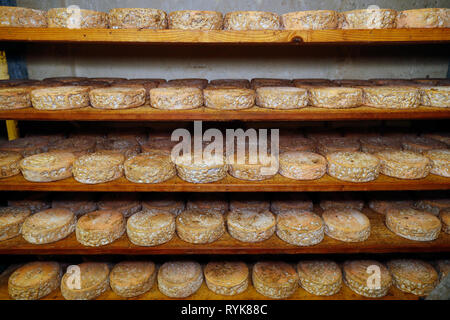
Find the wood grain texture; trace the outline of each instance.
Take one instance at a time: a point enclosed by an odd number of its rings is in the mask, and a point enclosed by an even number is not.
[[[184,300],[270,300],[270,299],[258,293],[252,285],[244,292],[238,295],[232,296],[226,296],[218,295],[208,289],[207,285],[204,282],[199,290],[194,294],[184,299],[178,299],[170,298],[162,294],[158,289],[156,283],[151,290],[144,294],[134,298],[124,298],[117,295],[110,289],[97,298],[97,300]],[[327,297],[316,296],[308,293],[303,288],[298,288],[294,294],[286,300],[376,300],[358,295],[352,291],[344,284],[340,292],[335,295]],[[378,300],[417,300],[418,297],[401,291],[392,286],[387,295],[382,298],[378,298]],[[0,275],[0,300],[11,300],[8,294],[8,279],[14,269],[11,268]],[[59,288],[40,300],[64,300]]]
[[[22,255],[33,254],[46,255],[57,254],[65,255],[80,254],[87,255],[110,254],[141,255],[161,255],[165,254],[174,255],[199,254],[297,254],[364,253],[411,252],[450,252],[450,235],[443,233],[435,241],[427,242],[421,242],[405,239],[396,235],[387,229],[384,223],[384,216],[368,209],[363,210],[371,221],[371,235],[365,242],[351,243],[339,241],[326,236],[320,244],[314,246],[300,247],[288,244],[274,235],[268,240],[258,243],[245,243],[234,239],[227,233],[218,240],[210,244],[191,244],[183,241],[176,236],[166,244],[154,247],[140,247],[133,244],[129,241],[126,235],[111,244],[101,247],[86,247],[78,243],[74,234],[65,239],[54,243],[42,245],[36,245],[28,243],[20,236],[0,243],[0,254],[18,254]]]
[[[285,30],[275,31],[271,30],[257,31],[226,31],[222,30],[210,31],[186,30],[151,30],[143,29],[139,30],[111,29],[72,29],[50,28],[26,28],[0,27],[0,41],[62,42],[109,43],[150,43],[159,44],[163,43],[182,44],[218,44],[222,43],[231,44],[335,44],[390,43],[394,44],[405,43],[450,42],[450,29],[390,29],[368,30],[303,30],[293,31]]]
[[[0,120],[32,120],[55,121],[190,121],[194,120],[215,121],[241,120],[248,121],[304,121],[345,120],[380,120],[403,119],[450,119],[450,108],[437,108],[423,107],[407,110],[394,110],[363,107],[348,109],[330,109],[309,107],[295,110],[273,110],[256,107],[250,109],[237,111],[225,111],[202,108],[191,110],[175,110],[171,111],[154,109],[150,107],[140,107],[135,109],[117,110],[100,110],[92,108],[85,108],[73,110],[53,111],[40,111],[32,108],[4,111],[0,111]]]
[[[311,181],[297,181],[277,175],[272,179],[256,182],[240,180],[230,176],[218,182],[205,184],[195,184],[186,182],[177,177],[159,184],[139,184],[131,182],[123,177],[111,182],[92,185],[79,183],[72,178],[54,182],[45,182],[39,183],[26,181],[20,174],[11,178],[0,179],[0,191],[74,191],[97,192],[154,192],[158,191],[165,192],[288,192],[309,191],[313,192],[320,191],[368,191],[411,190],[450,190],[450,178],[431,175],[421,180],[406,180],[393,178],[381,175],[378,179],[372,182],[362,183],[345,182],[326,175],[322,179]]]

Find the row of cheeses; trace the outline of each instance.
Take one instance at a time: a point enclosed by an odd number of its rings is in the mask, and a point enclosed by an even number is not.
[[[254,243],[268,240],[275,234],[284,242],[297,246],[313,246],[322,242],[325,235],[336,240],[346,242],[362,242],[368,239],[371,233],[371,221],[365,214],[357,209],[333,207],[324,211],[319,215],[310,210],[299,209],[276,211],[276,214],[264,209],[247,208],[244,201],[241,206],[226,212],[220,208],[200,208],[181,211],[178,215],[168,210],[151,208],[133,213],[127,219],[121,211],[111,209],[92,211],[78,217],[71,210],[64,208],[51,208],[32,214],[27,207],[0,207],[0,240],[4,241],[21,235],[27,242],[38,245],[56,242],[66,238],[75,232],[77,241],[84,246],[95,247],[107,245],[119,239],[126,233],[128,238],[134,245],[147,247],[156,246],[169,242],[177,235],[183,241],[194,244],[208,244],[220,240],[227,232],[232,238],[245,243]],[[378,230],[384,232],[384,236],[390,236],[389,230],[399,236],[414,241],[432,241],[437,239],[442,232],[450,234],[450,208],[442,209],[437,216],[430,212],[412,208],[399,202],[386,203],[385,219],[386,231]]]
[[[191,30],[305,30],[332,29],[381,29],[404,28],[450,28],[450,8],[428,8],[407,10],[398,12],[392,9],[365,9],[340,12],[329,10],[306,11],[292,12],[280,15],[271,12],[251,11],[241,11],[229,12],[224,15],[220,12],[212,11],[184,10],[172,12],[168,14],[162,10],[146,8],[114,8],[107,13],[75,8],[56,8],[45,11],[16,7],[0,7],[0,25],[16,27],[84,28],[141,29],[166,29]]]
[[[243,110],[257,106],[262,108],[288,110],[304,108],[308,106],[333,109],[353,108],[363,106],[386,109],[412,109],[420,106],[446,108],[450,107],[450,87],[447,80],[414,81],[410,80],[348,80],[332,81],[324,79],[296,79],[292,81],[283,79],[253,79],[251,83],[244,79],[229,79],[217,80],[210,83],[205,79],[181,79],[168,81],[158,79],[110,80],[111,84],[105,80],[70,78],[54,80],[16,82],[11,85],[6,82],[4,87],[0,87],[0,110],[10,110],[32,107],[38,110],[65,110],[89,107],[112,110],[133,108],[147,106],[162,110],[186,110],[204,107],[217,110]]]
[[[115,264],[95,262],[87,262],[76,265],[70,265],[44,261],[28,263],[19,267],[8,278],[8,292],[11,298],[19,300],[36,300],[50,295],[54,298],[54,291],[60,289],[62,296],[68,300],[83,300],[102,299],[102,295],[111,289],[114,293],[113,299],[139,297],[146,299],[157,299],[158,293],[151,289],[157,286],[160,294],[173,298],[185,298],[195,294],[205,281],[208,289],[219,296],[236,296],[246,292],[252,284],[255,290],[265,298],[284,299],[291,297],[301,288],[310,294],[320,296],[331,296],[339,293],[344,284],[358,295],[371,298],[379,298],[389,294],[392,285],[404,292],[420,296],[426,296],[442,281],[447,277],[450,271],[450,260],[440,260],[431,262],[409,259],[393,259],[384,264],[374,260],[352,260],[342,263],[326,260],[302,260],[296,265],[278,261],[261,261],[250,265],[239,261],[212,261],[203,266],[199,262],[189,261],[168,261],[159,266],[150,261],[126,261]],[[379,276],[379,281],[372,281],[374,272]]]

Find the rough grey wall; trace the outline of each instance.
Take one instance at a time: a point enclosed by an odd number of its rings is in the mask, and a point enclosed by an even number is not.
[[[153,77],[175,78],[188,77],[222,78],[281,77],[287,78],[304,77],[347,78],[394,77],[408,78],[413,77],[445,77],[448,69],[448,58],[445,54],[449,46],[418,46],[342,47],[318,46],[313,47],[291,46],[235,46],[163,46],[145,45],[141,46],[93,45],[53,45],[49,46],[31,45],[28,50],[29,77],[38,79],[50,76],[69,75],[96,76]],[[373,5],[400,10],[424,7],[449,7],[450,0],[402,0],[392,1],[343,0],[339,1],[325,0],[156,0],[75,0],[71,1],[57,0],[18,0],[18,5],[28,7],[46,9],[54,7],[64,7],[75,3],[82,8],[105,11],[115,7],[150,7],[163,9],[168,12],[183,9],[217,10],[223,12],[238,10],[260,10],[281,13],[300,10],[324,9],[345,10],[364,8]]]

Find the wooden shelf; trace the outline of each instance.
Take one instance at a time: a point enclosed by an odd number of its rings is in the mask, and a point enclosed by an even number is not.
[[[392,110],[363,107],[348,109],[328,109],[311,107],[295,110],[273,110],[256,107],[250,109],[237,111],[222,111],[203,108],[192,110],[159,110],[149,107],[140,107],[126,110],[101,110],[90,108],[60,111],[41,111],[31,108],[15,110],[0,111],[0,120],[32,120],[55,121],[190,121],[194,120],[215,121],[241,120],[248,121],[315,121],[338,120],[379,120],[402,119],[450,119],[450,109],[423,107],[407,110]]]
[[[362,30],[308,30],[290,31],[286,30],[276,31],[269,30],[259,31],[226,31],[222,30],[212,31],[182,30],[151,30],[143,29],[139,30],[111,29],[71,29],[49,28],[26,28],[0,27],[0,41],[62,42],[105,43],[117,43],[190,44],[311,44],[340,44],[417,43],[450,42],[450,29],[396,29]]]
[[[368,209],[364,210],[371,222],[371,235],[366,241],[358,243],[351,243],[339,241],[326,236],[320,244],[314,246],[300,247],[288,244],[274,235],[268,240],[258,243],[246,243],[236,240],[226,233],[221,239],[210,244],[195,245],[183,241],[176,236],[166,244],[154,247],[142,247],[131,244],[126,235],[111,244],[100,247],[86,247],[77,242],[75,234],[55,243],[40,245],[29,244],[21,236],[9,240],[0,242],[0,254],[29,255],[27,254],[46,255],[60,254],[65,255],[79,254],[88,255],[113,254],[138,255],[162,255],[166,254],[173,255],[200,254],[320,254],[343,253],[347,254],[358,253],[418,252],[450,252],[450,235],[443,233],[435,241],[427,242],[412,241],[398,236],[388,230],[384,224],[384,216]]]
[[[162,294],[158,289],[156,283],[149,292],[137,297],[129,299],[124,298],[117,295],[110,289],[97,298],[97,300],[184,300],[270,300],[270,299],[258,293],[252,285],[244,292],[238,295],[232,296],[226,296],[218,295],[209,290],[204,282],[200,289],[193,295],[184,299],[176,299],[170,298]],[[338,294],[327,297],[316,296],[308,293],[304,289],[300,288],[287,300],[375,300],[358,295],[352,291],[344,284],[341,290]],[[382,298],[378,298],[378,300],[418,300],[417,296],[411,294],[405,293],[392,286],[387,295]],[[0,300],[11,300],[8,293],[8,278],[15,268],[10,268],[0,275]],[[46,296],[41,300],[64,300],[59,289]]]
[[[208,192],[291,192],[344,191],[369,191],[412,190],[450,190],[450,178],[430,175],[424,179],[414,180],[397,179],[381,175],[376,181],[365,183],[359,183],[345,182],[326,175],[322,179],[311,181],[297,181],[277,175],[269,180],[256,182],[240,180],[229,176],[219,182],[204,184],[195,184],[186,182],[177,177],[159,184],[139,184],[131,182],[123,177],[111,182],[93,185],[80,183],[71,178],[59,181],[38,183],[27,181],[20,175],[0,180],[0,191],[74,191],[97,192]]]

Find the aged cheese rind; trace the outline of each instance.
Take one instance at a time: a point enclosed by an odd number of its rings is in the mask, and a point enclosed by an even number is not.
[[[282,262],[259,262],[254,265],[252,275],[253,284],[257,292],[267,297],[275,299],[284,299],[290,297],[295,292],[298,287],[298,275],[295,269],[289,264]]]
[[[225,232],[225,225],[223,215],[222,213],[215,211],[206,212],[198,210],[186,210],[176,217],[176,221],[177,235],[184,241],[196,244],[202,244],[211,243],[219,239]]]
[[[135,214],[128,219],[127,224],[127,234],[130,241],[134,244],[140,246],[156,246],[168,242],[174,237],[176,228],[175,219],[174,215],[171,213],[163,210],[155,211],[142,211]]]
[[[152,262],[144,262],[127,261],[116,264],[110,272],[109,279],[111,289],[118,295],[122,297],[129,298],[135,297],[143,294],[149,291],[154,285],[156,278],[156,265]]]
[[[381,163],[380,172],[385,175],[402,179],[420,179],[427,176],[432,168],[432,163],[430,159],[417,153],[409,151],[387,151],[375,153],[375,156],[379,158]]]
[[[291,212],[279,213],[276,218],[277,222],[276,233],[279,238],[288,243],[299,246],[311,246],[320,243],[324,237],[324,223],[320,217],[311,212],[304,211],[302,212]]]
[[[77,273],[65,273],[61,281],[61,295],[67,300],[91,300],[95,299],[110,288],[109,281],[109,274],[110,272],[108,264],[104,263],[87,262],[74,267],[79,268],[80,283],[80,288],[76,288],[76,283],[71,283],[74,276],[77,276]]]
[[[110,28],[115,29],[167,29],[167,16],[165,12],[161,10],[157,9],[145,8],[113,8],[108,12],[109,24]]]
[[[348,242],[359,242],[364,241],[370,236],[370,220],[362,212],[352,209],[330,209],[323,212],[322,217],[325,224],[325,234],[337,240]]]
[[[170,12],[168,18],[168,29],[194,30],[221,30],[223,27],[223,17],[222,13],[214,11],[183,10],[179,11]]]
[[[64,110],[84,108],[89,106],[89,87],[85,86],[65,86],[61,87],[56,87],[34,90],[31,93],[31,100],[33,107],[38,110]]]
[[[87,184],[97,184],[115,180],[123,176],[123,165],[125,158],[122,154],[116,153],[97,152],[92,154],[80,157],[74,162],[73,169],[73,177],[79,182]]]
[[[292,12],[281,15],[282,24],[285,30],[316,30],[337,29],[339,26],[339,13],[335,11],[331,10],[315,10],[311,11],[304,11]]]
[[[308,292],[315,295],[322,296],[331,296],[338,293],[342,287],[342,273],[338,264],[332,261],[322,260],[317,260],[315,261],[302,261],[298,263],[297,268],[300,286]]]
[[[260,242],[269,239],[274,234],[276,227],[276,220],[273,214],[268,211],[257,211],[245,210],[239,211],[235,210],[229,212],[226,217],[227,221],[228,231],[231,236],[236,239],[243,242]]]
[[[177,169],[178,176],[185,181],[193,183],[209,183],[222,180],[226,177],[228,168],[222,156],[203,157],[197,160],[194,154],[186,154],[173,159]]]
[[[288,178],[298,180],[314,180],[319,179],[326,173],[327,167],[327,163],[326,159],[322,156],[318,154],[310,152],[285,152],[280,155],[279,160],[279,174]]]
[[[247,109],[253,107],[255,103],[255,91],[250,89],[230,87],[223,87],[221,88],[207,88],[203,90],[204,96],[204,100],[205,106],[212,109],[227,110],[238,110]]]
[[[0,207],[0,241],[2,241],[10,239],[20,235],[21,233],[22,226],[25,220],[31,215],[31,211],[27,208],[15,207]]]
[[[419,260],[407,259],[390,260],[387,265],[392,276],[394,286],[402,291],[420,296],[428,295],[435,287],[438,283],[438,274],[431,264]]]
[[[336,109],[351,108],[359,107],[362,103],[363,98],[363,94],[362,90],[358,88],[336,87],[313,87],[315,86],[309,88],[310,97],[310,101],[311,105],[315,107]]]
[[[378,298],[386,295],[392,285],[392,278],[387,267],[377,261],[367,260],[356,260],[354,261],[346,261],[343,266],[343,273],[344,281],[351,290],[362,296],[373,298]],[[379,286],[372,287],[368,285],[371,284],[369,277],[379,269]],[[374,271],[370,271],[371,266]]]
[[[124,164],[124,170],[126,178],[131,181],[137,183],[160,183],[168,180],[176,176],[176,168],[170,159],[169,153],[161,152],[150,152],[148,153],[143,153],[128,159]]]
[[[77,10],[72,10],[69,8],[52,8],[47,13],[48,28],[69,28],[73,29],[86,28],[108,28],[108,14],[104,12],[100,12],[89,10],[79,9],[80,16],[79,14],[80,21],[77,21]]]
[[[22,88],[7,87],[5,88],[0,88],[0,110],[13,110],[27,108],[32,106],[31,101],[30,93],[31,89],[26,87]]]
[[[204,99],[202,90],[198,88],[192,87],[161,87],[150,90],[150,102],[152,107],[157,109],[168,110],[180,110],[195,109],[203,106]]]
[[[450,108],[450,87],[446,86],[436,86],[432,87],[420,87],[421,97],[421,105],[429,107]]]
[[[224,18],[224,30],[281,30],[281,25],[280,18],[277,14],[268,12],[254,11],[237,11],[227,13]]]
[[[0,151],[0,179],[9,177],[14,176],[20,174],[20,162],[22,158],[22,156],[20,153],[11,151]]]
[[[421,97],[419,89],[414,87],[396,86],[374,86],[372,87],[363,87],[364,95],[364,105],[377,108],[388,109],[402,109],[415,108],[419,107]]]
[[[358,152],[336,152],[334,153],[327,154],[326,158],[328,163],[328,167],[327,171],[329,175],[343,181],[358,182],[365,182],[372,181],[378,178],[380,169],[380,162],[378,158],[368,153]]]
[[[423,8],[421,9],[417,9],[407,10],[399,12],[397,19],[397,27],[400,28],[450,28],[450,9],[446,8]]]
[[[203,271],[199,263],[187,261],[177,261],[173,262],[168,262],[163,264],[159,270],[157,278],[158,280],[158,289],[166,296],[174,298],[185,298],[195,293],[201,286],[203,282]]]
[[[390,9],[363,9],[361,10],[357,10],[342,12],[341,15],[341,23],[340,27],[343,29],[391,29],[396,27],[397,11]]]
[[[206,265],[204,272],[205,281],[209,289],[215,293],[221,295],[231,296],[239,294],[247,290],[249,283],[249,270],[246,264],[242,262],[211,262]]]
[[[122,87],[119,86],[115,87],[102,88],[91,90],[89,94],[90,100],[92,107],[100,109],[124,109],[135,108],[144,105],[146,100],[146,91],[144,87],[138,86],[134,86]]]
[[[22,266],[12,273],[8,280],[8,292],[10,297],[16,300],[38,300],[48,295],[59,287],[62,273],[60,265],[56,262],[32,262]]]
[[[264,108],[285,110],[290,109],[297,109],[302,108],[307,106],[309,102],[309,95],[308,90],[304,88],[286,87],[261,87],[256,89],[256,105]]]
[[[20,7],[4,6],[0,6],[0,26],[5,27],[18,27],[43,28],[47,27],[47,13],[44,11],[26,8]]]
[[[76,226],[76,235],[77,241],[86,246],[96,247],[106,245],[113,242],[121,237],[125,233],[126,227],[126,222],[124,217],[120,212],[111,210],[101,210],[92,212],[80,217]]]
[[[431,241],[436,239],[439,235],[442,226],[439,218],[428,212],[420,211],[410,208],[404,209],[391,209],[386,214],[386,224],[387,228],[396,234],[404,238],[417,241]]]
[[[22,237],[28,242],[35,244],[45,244],[55,242],[65,238],[71,234],[75,230],[76,222],[76,217],[72,212],[66,209],[48,209],[37,213],[27,218],[22,225]]]
[[[229,169],[229,174],[234,177],[239,179],[253,181],[260,181],[269,179],[276,175],[278,171],[279,167],[279,162],[278,158],[272,155],[256,155],[256,159],[255,163],[250,163],[254,160],[246,154],[244,159],[238,159],[236,154],[228,157],[227,161]]]
[[[53,151],[55,152],[42,153],[30,156],[23,159],[20,163],[20,169],[25,179],[34,182],[48,182],[62,180],[72,176],[72,168],[75,158],[74,154],[67,152],[61,152]]]

